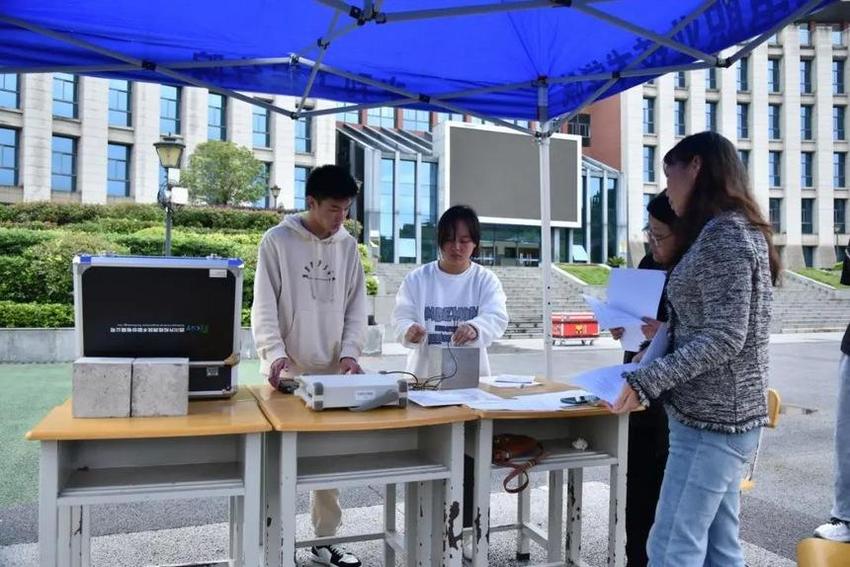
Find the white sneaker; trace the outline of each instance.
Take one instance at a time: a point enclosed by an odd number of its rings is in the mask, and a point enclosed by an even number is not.
[[[313,562],[328,566],[341,567],[361,567],[361,563],[359,559],[352,554],[347,552],[338,545],[329,545],[325,546],[315,546],[311,548],[312,557],[311,558]]]
[[[821,538],[844,543],[850,543],[850,525],[846,522],[832,517],[829,522],[820,526],[814,530],[814,536]]]

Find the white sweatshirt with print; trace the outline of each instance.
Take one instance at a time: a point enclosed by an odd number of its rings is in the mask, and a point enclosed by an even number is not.
[[[302,224],[302,215],[289,215],[280,224],[267,231],[260,242],[254,286],[254,298],[251,310],[251,327],[263,374],[268,376],[270,364],[279,357],[288,357],[290,366],[289,374],[337,374],[339,358],[348,357],[359,358],[365,339],[366,323],[365,279],[355,240],[343,227],[327,239],[319,239]]]
[[[486,348],[495,340],[503,335],[509,321],[506,306],[506,298],[500,280],[490,271],[474,262],[465,272],[456,275],[443,272],[436,261],[427,264],[407,274],[398,292],[393,317],[394,332],[404,346],[412,349],[408,356],[407,370],[421,378],[428,374],[428,346],[448,343],[459,323],[466,322],[476,328],[479,337],[469,345],[480,347],[480,371],[482,376],[491,375]],[[427,331],[427,336],[418,344],[407,342],[403,336],[414,322],[422,325]]]

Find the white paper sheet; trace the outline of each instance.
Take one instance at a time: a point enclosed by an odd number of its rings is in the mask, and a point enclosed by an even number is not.
[[[620,340],[621,345],[624,350],[635,352],[639,351],[640,345],[644,342],[645,338],[641,329],[641,325],[634,326],[630,326],[624,327],[624,333]]]
[[[491,411],[557,411],[571,408],[576,406],[569,406],[561,402],[561,398],[589,394],[588,391],[574,389],[565,391],[528,395],[522,395],[516,396],[510,399],[503,399],[488,401],[481,401],[465,404],[472,409]]]
[[[622,372],[632,371],[637,369],[639,365],[634,363],[599,368],[588,371],[568,380],[572,384],[587,389],[593,394],[610,403],[614,403],[621,393],[625,380],[622,376]]]
[[[643,338],[640,328],[643,317],[656,318],[666,276],[664,271],[621,268],[617,268],[611,272],[604,302],[590,295],[582,295],[596,316],[602,329],[622,327],[627,330],[622,343],[627,350],[636,350]]]
[[[501,398],[493,394],[484,391],[478,388],[471,388],[467,389],[448,390],[440,391],[426,390],[410,391],[407,398],[418,405],[425,407],[433,407],[457,405],[467,405],[470,403],[478,401],[492,401],[501,400]]]
[[[497,380],[498,376],[480,377],[480,383],[488,385],[490,387],[495,388],[522,389],[536,387],[542,384],[538,382],[517,382]]]

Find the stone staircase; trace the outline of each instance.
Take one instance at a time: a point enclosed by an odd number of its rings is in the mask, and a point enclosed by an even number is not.
[[[787,272],[780,287],[775,290],[771,333],[781,333],[824,331],[843,331],[850,320],[850,291],[834,290]],[[542,283],[539,269],[516,267],[492,267],[493,271],[501,281],[507,296],[507,305],[510,322],[504,338],[529,338],[542,336]],[[604,298],[604,288],[581,285],[557,270],[553,270],[551,299],[554,312],[572,312],[589,310],[580,294],[584,293]],[[375,272],[379,279],[379,294],[394,296],[406,274],[419,266],[412,264],[377,264]]]

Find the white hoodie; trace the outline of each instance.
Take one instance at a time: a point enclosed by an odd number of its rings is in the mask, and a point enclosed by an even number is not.
[[[477,329],[478,337],[470,346],[480,346],[480,372],[483,377],[491,374],[486,349],[494,340],[503,335],[509,321],[506,306],[506,299],[500,280],[490,271],[474,262],[465,272],[456,275],[443,272],[436,261],[427,264],[407,274],[398,292],[393,317],[395,334],[404,346],[413,349],[408,356],[407,370],[419,377],[428,376],[428,345],[447,344],[458,324],[465,321]],[[418,344],[407,342],[403,336],[414,322],[422,325],[427,331],[427,337]]]
[[[338,361],[344,357],[359,358],[365,338],[366,322],[365,279],[355,240],[343,227],[326,239],[319,239],[303,225],[301,215],[289,215],[279,224],[266,232],[259,245],[251,319],[253,336],[261,364],[260,371],[267,376],[271,363],[281,357],[288,357],[290,366],[289,375],[338,373]]]

